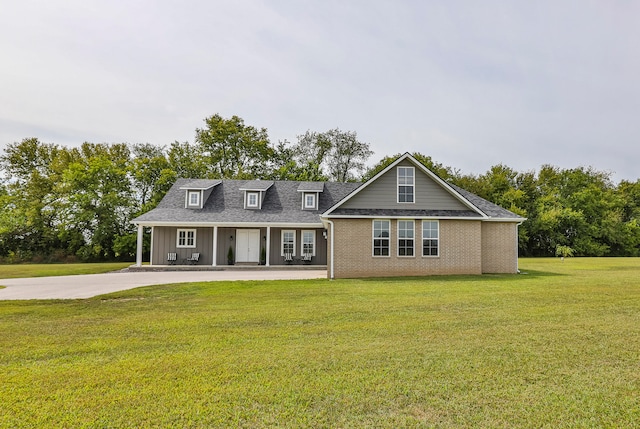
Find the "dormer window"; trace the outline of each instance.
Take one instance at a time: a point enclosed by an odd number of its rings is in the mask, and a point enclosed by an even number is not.
[[[202,209],[208,199],[216,186],[223,182],[220,180],[212,180],[202,179],[200,180],[194,180],[186,183],[185,185],[180,187],[180,189],[185,191],[185,208],[192,209]]]
[[[239,189],[244,192],[244,209],[261,210],[265,200],[268,189],[273,185],[273,181],[254,180],[246,182]]]
[[[191,207],[200,207],[200,191],[189,191],[188,194],[188,206]]]
[[[301,206],[302,210],[318,210],[320,193],[322,193],[324,189],[324,182],[301,182],[298,187],[298,192],[300,192],[302,196],[302,202]]]
[[[258,208],[259,206],[259,193],[257,192],[247,192],[247,207],[252,208]]]
[[[304,208],[307,209],[316,209],[316,194],[314,193],[305,193],[304,196]]]

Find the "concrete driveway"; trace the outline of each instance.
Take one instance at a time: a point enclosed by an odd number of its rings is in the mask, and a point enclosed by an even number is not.
[[[49,277],[10,279],[0,279],[0,286],[5,286],[5,289],[0,289],[0,300],[57,299],[67,299],[88,298],[104,294],[145,286],[162,284],[209,281],[244,280],[274,280],[326,278],[327,274],[326,270],[296,270],[270,271],[203,271],[177,272],[173,271],[163,272],[117,272],[101,274]]]

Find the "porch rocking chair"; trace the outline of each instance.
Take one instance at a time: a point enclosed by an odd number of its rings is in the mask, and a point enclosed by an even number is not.
[[[302,256],[302,261],[307,264],[311,262],[312,258],[312,253],[304,253]]]
[[[175,265],[177,260],[177,254],[175,253],[168,253],[167,255],[167,259],[168,265]]]
[[[291,264],[293,261],[293,254],[291,253],[284,253],[284,260],[287,264]]]
[[[198,263],[200,255],[200,253],[192,253],[190,257],[187,258],[187,262],[192,265],[194,265]]]

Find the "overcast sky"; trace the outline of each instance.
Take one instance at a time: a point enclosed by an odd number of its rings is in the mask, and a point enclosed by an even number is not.
[[[87,141],[168,144],[176,140],[193,142],[195,129],[203,126],[204,118],[218,113],[224,117],[241,116],[247,125],[267,128],[272,142],[295,139],[307,130],[324,131],[334,128],[353,131],[375,151],[371,163],[394,153],[418,151],[465,173],[481,174],[499,162],[520,171],[537,170],[544,163],[566,168],[589,166],[612,173],[615,181],[640,179],[640,1],[444,1],[364,0],[314,1],[204,0],[200,1],[102,0],[0,0],[0,148],[28,137],[69,146]]]

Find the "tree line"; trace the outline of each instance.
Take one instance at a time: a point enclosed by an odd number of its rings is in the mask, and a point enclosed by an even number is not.
[[[135,255],[136,235],[131,219],[154,208],[178,177],[199,178],[330,181],[360,181],[372,177],[401,154],[385,157],[372,167],[366,169],[367,161],[373,154],[368,144],[360,141],[355,132],[336,129],[323,132],[308,131],[298,136],[296,142],[270,142],[266,129],[246,125],[240,117],[224,118],[217,114],[205,119],[205,127],[196,129],[194,142],[175,142],[163,147],[146,144],[120,144],[87,143],[71,148],[30,138],[8,145],[0,157],[0,173],[3,179],[0,188],[0,262],[43,262],[129,260]],[[519,230],[520,254],[528,256],[554,256],[558,251],[583,256],[638,256],[640,252],[640,181],[613,184],[609,174],[589,168],[562,169],[549,165],[542,166],[539,171],[518,172],[504,165],[496,165],[483,175],[469,175],[434,161],[423,153],[413,154],[444,180],[461,187],[527,218]]]

